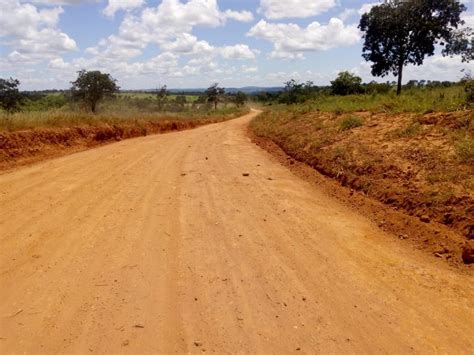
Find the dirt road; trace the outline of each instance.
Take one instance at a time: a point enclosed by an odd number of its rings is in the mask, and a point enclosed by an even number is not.
[[[382,353],[431,352],[471,352],[474,346],[474,285],[472,276],[456,272],[416,251],[410,251],[367,220],[296,177],[248,139],[244,131],[252,113],[242,118],[189,131],[133,139],[45,162],[0,176],[0,353],[102,353],[215,352],[219,353],[358,352]]]

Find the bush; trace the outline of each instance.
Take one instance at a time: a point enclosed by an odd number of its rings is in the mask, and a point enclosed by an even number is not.
[[[353,116],[345,118],[340,122],[340,127],[343,131],[352,129],[363,125],[363,123],[362,119],[356,116]]]
[[[469,103],[474,103],[474,79],[469,79],[464,82],[464,90],[466,93],[466,101]]]
[[[339,73],[337,78],[333,81],[331,83],[332,94],[337,95],[348,95],[361,93],[363,90],[361,83],[362,83],[362,79],[359,77],[346,71]]]

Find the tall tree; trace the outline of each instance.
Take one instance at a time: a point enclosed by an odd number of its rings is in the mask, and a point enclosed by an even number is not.
[[[215,83],[206,90],[206,94],[208,102],[212,102],[214,104],[214,108],[217,109],[218,104],[222,99],[225,93],[225,89],[220,87],[219,87],[218,83]]]
[[[461,13],[467,9],[459,0],[387,0],[382,4],[372,7],[370,12],[363,14],[360,21],[359,27],[364,33],[363,57],[368,61],[372,61],[372,75],[377,76],[384,76],[391,73],[398,78],[397,95],[401,92],[403,72],[404,66],[408,64],[421,65],[425,57],[433,55],[437,44],[441,45],[453,43],[456,38],[456,30],[463,22],[460,17]]]
[[[157,91],[156,95],[157,95],[158,108],[161,112],[166,104],[169,93],[166,85],[164,85]]]
[[[0,106],[6,111],[10,113],[15,111],[19,109],[20,105],[23,100],[23,95],[19,91],[18,87],[21,83],[16,79],[11,78],[9,79],[0,79]]]
[[[81,101],[94,113],[96,112],[98,102],[99,102],[106,97],[110,97],[119,90],[119,86],[116,85],[116,80],[112,78],[110,74],[102,73],[99,71],[90,71],[82,70],[78,72],[78,77],[72,84],[71,92],[73,97]]]

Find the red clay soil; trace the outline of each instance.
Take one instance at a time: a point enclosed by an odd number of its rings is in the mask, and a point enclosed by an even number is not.
[[[0,172],[48,158],[56,157],[108,143],[125,139],[154,134],[189,129],[208,124],[220,122],[224,119],[202,119],[200,120],[191,120],[132,122],[133,123],[111,125],[105,124],[94,126],[87,125],[64,128],[40,128],[31,130],[10,132],[0,132]]]
[[[437,113],[419,116],[408,115],[396,116],[365,113],[357,113],[364,121],[364,126],[348,132],[323,131],[290,141],[292,133],[270,134],[266,137],[258,137],[251,132],[254,142],[273,154],[298,174],[319,185],[326,184],[329,193],[338,197],[369,216],[382,228],[393,233],[401,239],[412,242],[416,248],[427,250],[437,257],[444,258],[454,265],[463,263],[462,254],[474,237],[474,205],[473,192],[468,183],[474,169],[473,164],[460,164],[454,159],[446,132],[457,129],[453,126],[472,119],[472,112],[462,113]],[[419,132],[415,137],[389,138],[393,132],[414,122],[420,123]],[[430,184],[426,182],[428,174],[439,175],[457,174],[451,181],[445,181],[441,184]],[[295,125],[299,125],[297,132],[313,118],[309,117],[297,123],[292,120],[284,124],[279,132],[293,132]],[[314,150],[303,145],[312,140],[317,142],[318,134],[325,135],[327,142],[326,146]],[[341,119],[330,114],[312,113],[319,118],[324,115],[327,122]],[[439,189],[447,187],[451,195],[438,202],[444,192]],[[335,154],[338,150],[347,153],[343,161]],[[463,179],[464,188],[455,180]],[[322,175],[329,177],[334,181],[329,182]],[[430,189],[435,192],[431,195],[426,192]]]

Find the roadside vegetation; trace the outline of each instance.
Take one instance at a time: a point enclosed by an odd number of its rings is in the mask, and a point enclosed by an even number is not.
[[[170,121],[178,121],[182,122],[196,120],[202,122],[208,120],[213,122],[238,116],[248,111],[244,106],[248,96],[242,93],[226,94],[224,89],[215,84],[199,95],[187,95],[183,93],[173,94],[169,92],[165,85],[153,92],[120,92],[115,80],[108,74],[97,71],[82,71],[78,72],[78,78],[73,82],[70,90],[43,92],[20,92],[18,88],[20,82],[15,79],[0,79],[0,131],[15,131],[39,128],[64,128],[85,125],[97,126],[107,124],[111,125],[132,124],[142,125],[147,122]]]

